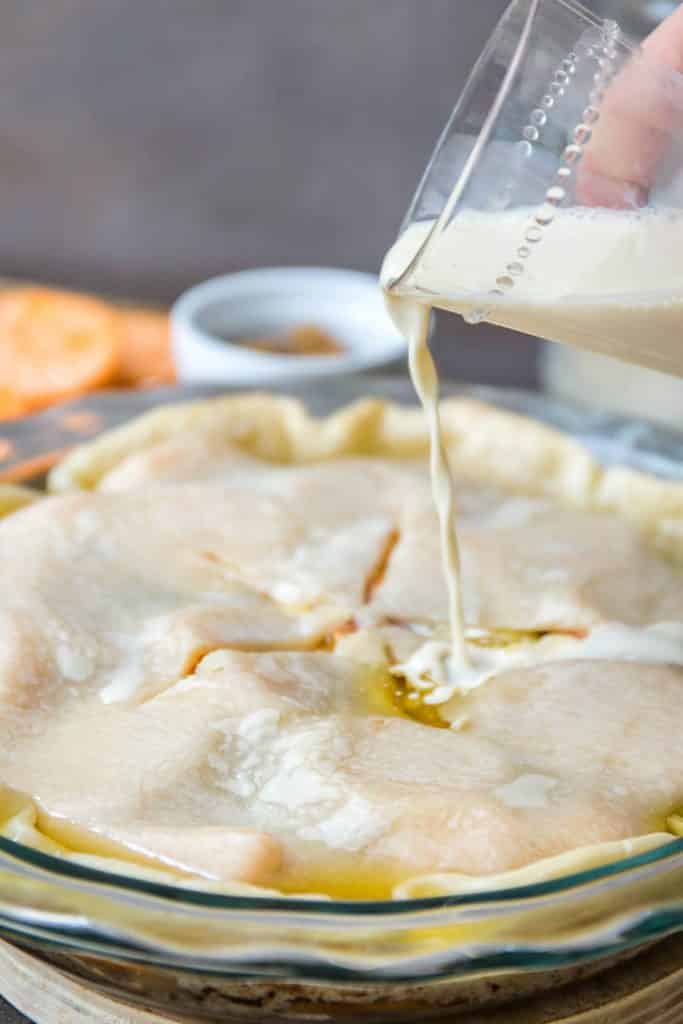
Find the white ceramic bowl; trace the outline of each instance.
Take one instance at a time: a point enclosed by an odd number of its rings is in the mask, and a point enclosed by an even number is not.
[[[386,312],[378,280],[375,276],[350,270],[304,267],[256,269],[210,279],[184,293],[173,306],[171,317],[174,356],[181,382],[214,381],[235,384],[254,385],[330,376],[384,366],[405,356],[405,343]],[[328,356],[280,355],[251,350],[238,343],[240,339],[273,335],[303,323],[312,323],[330,333],[343,347],[343,353]]]

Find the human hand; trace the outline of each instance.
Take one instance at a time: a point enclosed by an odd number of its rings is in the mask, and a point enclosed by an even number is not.
[[[683,4],[644,41],[641,53],[628,63],[609,86],[602,105],[601,112],[578,172],[577,197],[585,205],[621,209],[642,207],[647,203],[649,194],[670,148],[672,136],[683,140]]]

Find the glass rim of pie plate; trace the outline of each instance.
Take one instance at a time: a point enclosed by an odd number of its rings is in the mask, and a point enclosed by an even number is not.
[[[257,978],[355,982],[425,982],[495,970],[552,970],[617,955],[683,930],[683,839],[576,873],[517,887],[404,900],[349,901],[273,895],[239,895],[188,888],[130,875],[116,874],[53,856],[0,836],[0,936],[16,942],[74,954],[91,954],[122,962]],[[159,405],[229,393],[229,386],[197,385],[175,389],[96,393],[25,419],[0,423],[0,480],[32,481],[67,448]],[[683,433],[557,401],[529,392],[447,383],[442,394],[465,394],[554,425],[584,443],[602,463],[638,468],[664,478],[683,480]],[[358,398],[375,396],[413,405],[415,400],[407,379],[368,375],[269,389],[303,399],[314,414],[324,415]]]

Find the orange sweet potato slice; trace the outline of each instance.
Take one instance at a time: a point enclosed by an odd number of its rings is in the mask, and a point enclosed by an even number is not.
[[[0,420],[12,419],[22,415],[25,410],[25,406],[20,397],[8,389],[0,388]]]
[[[120,329],[115,312],[105,303],[84,295],[45,288],[26,288],[7,291],[0,296],[0,388],[11,390],[29,411],[88,391],[111,382],[116,371],[120,348]]]
[[[119,366],[117,374],[117,383],[127,386],[150,386],[176,383],[176,373],[171,351],[169,316],[159,311],[141,308],[122,309],[117,313],[121,327],[121,350]]]

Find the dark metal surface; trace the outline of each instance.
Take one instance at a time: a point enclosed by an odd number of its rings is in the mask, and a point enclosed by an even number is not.
[[[28,1018],[21,1014],[0,996],[0,1024],[31,1024]]]

